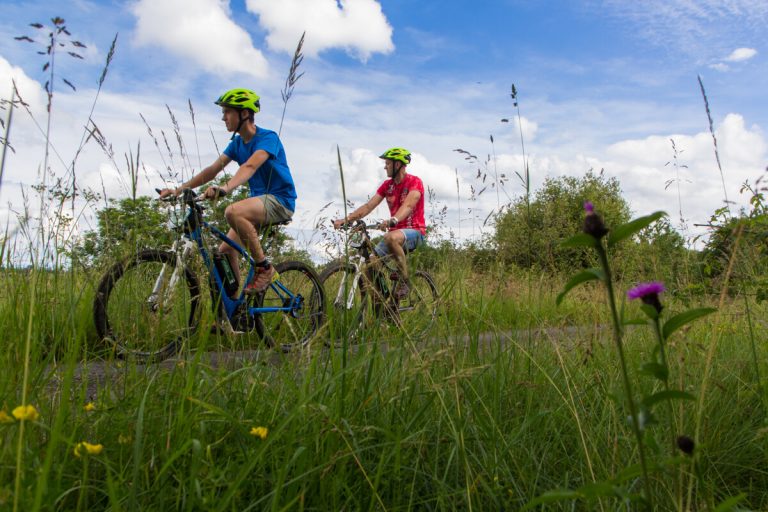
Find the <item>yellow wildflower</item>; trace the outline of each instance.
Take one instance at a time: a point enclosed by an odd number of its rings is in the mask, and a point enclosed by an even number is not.
[[[261,438],[262,440],[266,438],[268,434],[268,429],[265,427],[260,427],[253,427],[250,431],[250,435],[251,435]]]
[[[84,441],[77,444],[74,449],[74,456],[80,457],[83,455],[99,455],[103,450],[103,444],[91,444],[85,441]]]
[[[90,412],[95,410],[96,409],[96,405],[92,402],[88,402],[84,407],[84,409],[86,412]]]
[[[127,435],[119,434],[118,439],[118,443],[122,445],[126,445],[130,443],[132,439],[131,440],[131,436]]]
[[[35,407],[31,405],[23,405],[15,408],[12,412],[13,416],[17,419],[22,421],[26,420],[30,421],[34,421],[39,418],[39,414]]]
[[[0,423],[13,423],[14,419],[12,417],[7,414],[5,410],[0,410]]]

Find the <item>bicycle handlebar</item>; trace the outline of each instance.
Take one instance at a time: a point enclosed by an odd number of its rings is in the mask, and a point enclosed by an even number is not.
[[[350,223],[343,223],[339,229],[352,230],[365,228],[366,229],[382,230],[380,227],[381,223],[365,224],[360,218]]]
[[[180,201],[191,206],[202,208],[199,204],[207,199],[201,195],[198,195],[192,188],[184,188],[179,196],[173,194],[157,199],[160,201],[170,203],[175,203]],[[227,195],[227,193],[222,191],[219,187],[219,198]],[[159,194],[162,190],[156,187],[155,191]]]

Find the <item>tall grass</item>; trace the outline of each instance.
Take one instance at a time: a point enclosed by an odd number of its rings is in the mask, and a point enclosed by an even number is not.
[[[441,260],[432,267],[441,295],[441,315],[427,338],[411,339],[390,328],[386,339],[335,350],[318,343],[302,353],[283,354],[264,349],[256,336],[224,337],[203,330],[187,341],[179,358],[150,366],[116,358],[96,337],[90,309],[100,268],[70,268],[60,262],[24,270],[14,267],[10,254],[21,241],[4,236],[0,253],[0,364],[5,370],[0,377],[0,508],[20,510],[382,510],[517,510],[541,503],[548,510],[628,510],[641,488],[658,510],[768,509],[768,473],[765,469],[764,414],[753,413],[765,402],[760,377],[764,364],[758,340],[766,336],[765,305],[745,296],[733,298],[725,281],[717,315],[686,327],[665,345],[665,364],[680,386],[699,399],[674,411],[674,421],[663,421],[641,433],[650,459],[641,478],[636,421],[629,421],[620,397],[628,375],[633,378],[630,398],[653,396],[659,383],[636,377],[659,343],[651,330],[621,326],[624,368],[616,362],[614,333],[604,327],[617,317],[601,306],[614,292],[587,285],[556,306],[563,277],[489,264],[482,272],[468,257]],[[126,155],[127,193],[135,196],[140,164],[140,147]],[[692,432],[697,445],[691,455],[668,453],[669,439]],[[178,161],[164,132],[158,137],[146,126],[169,171]],[[685,297],[685,305],[671,296],[665,306],[670,313],[706,303],[705,296]],[[20,422],[13,413],[17,405],[33,405],[41,416]],[[190,164],[178,125],[170,111],[182,167]],[[642,314],[637,306],[617,301],[612,309],[629,318]],[[91,119],[90,133],[109,154],[112,149]],[[87,454],[83,441],[103,448]],[[201,325],[212,324],[213,314],[207,310]],[[462,210],[457,172],[457,203]],[[729,260],[728,277],[738,262]]]
[[[15,87],[13,87],[11,95],[11,99],[7,103],[4,99],[3,103],[6,109],[8,110],[6,119],[2,126],[4,130],[4,136],[1,138],[2,142],[2,153],[0,157],[0,192],[2,189],[3,177],[4,173],[7,150],[12,147],[9,143],[9,139],[11,130],[14,106],[16,97],[15,92]]]
[[[303,76],[303,72],[299,73],[298,70],[303,60],[302,50],[305,38],[306,32],[303,32],[298,43],[294,53],[284,87],[281,92],[281,96],[283,103],[283,108],[278,133],[280,136],[288,103],[293,94],[295,86],[299,79]]]
[[[716,135],[714,130],[714,126],[710,110],[709,103],[701,76],[699,74],[697,78],[703,100],[708,121],[709,129],[712,138],[714,153],[717,165],[721,178],[724,196],[723,196],[726,209],[730,213],[730,202],[728,198],[726,185],[718,147]]]
[[[576,321],[583,326],[605,323],[598,289],[583,289],[564,303],[565,311],[554,309],[554,292],[542,292],[538,303],[527,302],[524,281],[506,282],[461,268],[438,272],[446,306],[430,339],[414,345],[397,337],[348,350],[345,365],[341,353],[317,347],[306,354],[281,356],[264,351],[248,352],[216,364],[205,348],[190,351],[184,359],[149,367],[107,359],[107,366],[82,354],[94,349],[89,307],[92,292],[73,289],[50,273],[40,281],[32,310],[25,281],[5,270],[3,278],[10,292],[0,303],[0,321],[5,332],[23,332],[31,323],[28,402],[39,408],[41,419],[26,424],[20,451],[25,463],[19,471],[19,510],[134,508],[246,509],[250,508],[413,509],[519,509],[532,498],[552,489],[620,479],[632,454],[630,428],[612,395],[622,384],[606,331],[564,329]],[[685,464],[683,477],[694,485],[684,509],[695,509],[747,490],[747,504],[755,510],[768,506],[766,474],[759,469],[766,454],[758,434],[763,423],[748,411],[760,401],[741,370],[750,359],[745,317],[727,318],[726,314],[739,312],[738,302],[724,304],[724,317],[694,326],[670,351],[670,370],[682,372],[694,392],[706,371],[718,390],[681,417],[680,431],[691,431],[700,416],[706,442],[701,479]],[[7,349],[0,361],[9,370],[0,381],[3,411],[12,412],[20,369]],[[650,331],[632,330],[626,336],[628,367],[637,368],[654,342]],[[651,491],[659,509],[673,508],[673,481],[667,469],[652,470]],[[0,425],[0,457],[7,462],[20,440],[20,422]],[[703,353],[721,328],[731,332],[732,342],[717,349],[709,367]],[[104,445],[102,454],[76,457],[72,451],[81,440]],[[514,330],[530,317],[555,329],[537,331],[529,344],[527,332]],[[585,508],[618,509],[622,499],[601,498]],[[662,425],[649,436],[659,442],[673,433]],[[265,439],[250,434],[253,427],[266,427]],[[5,462],[0,469],[6,483],[13,472]],[[544,282],[541,290],[559,290],[558,282]],[[59,302],[55,311],[43,305],[54,297]],[[66,319],[70,305],[76,305],[73,323]],[[651,393],[650,383],[641,381],[639,392]],[[569,510],[571,505],[553,504],[552,510]],[[4,348],[12,347],[14,337],[5,337]],[[755,325],[760,337],[766,327]]]

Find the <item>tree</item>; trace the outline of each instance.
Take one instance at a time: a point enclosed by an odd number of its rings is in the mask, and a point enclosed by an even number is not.
[[[524,198],[517,198],[498,218],[494,243],[501,259],[504,263],[525,268],[535,267],[550,271],[557,271],[590,266],[594,263],[592,254],[582,249],[563,248],[560,243],[582,229],[584,217],[584,202],[591,201],[602,216],[608,226],[621,224],[630,220],[630,211],[627,203],[622,196],[617,178],[606,178],[601,172],[596,174],[591,170],[581,177],[564,176],[546,179],[541,188],[535,192],[529,207]]]
[[[742,187],[742,192],[747,191],[751,193],[749,210],[740,212],[738,216],[731,217],[725,207],[718,209],[712,216],[709,224],[713,229],[700,255],[700,263],[703,275],[718,283],[728,275],[731,287],[744,288],[756,288],[759,301],[768,299],[768,255],[768,207],[763,192],[756,186],[750,186],[745,183]]]
[[[87,232],[71,251],[72,260],[85,266],[103,263],[109,263],[126,255],[144,248],[168,246],[172,242],[174,233],[167,228],[168,217],[166,212],[160,209],[157,201],[145,196],[140,196],[135,199],[129,198],[110,201],[109,205],[96,213],[97,229]]]

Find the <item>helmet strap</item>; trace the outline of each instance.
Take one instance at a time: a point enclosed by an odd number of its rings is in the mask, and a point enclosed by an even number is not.
[[[241,114],[246,110],[244,109],[240,109],[238,110],[239,122],[237,126],[237,127],[234,131],[232,136],[230,140],[233,140],[236,134],[238,134],[240,129],[242,126],[243,122],[244,122],[248,119],[250,119],[250,116],[246,116],[244,119]]]
[[[398,160],[393,160],[393,175],[392,180],[402,179],[402,176],[400,176],[401,172],[405,166],[405,164],[404,164]]]

